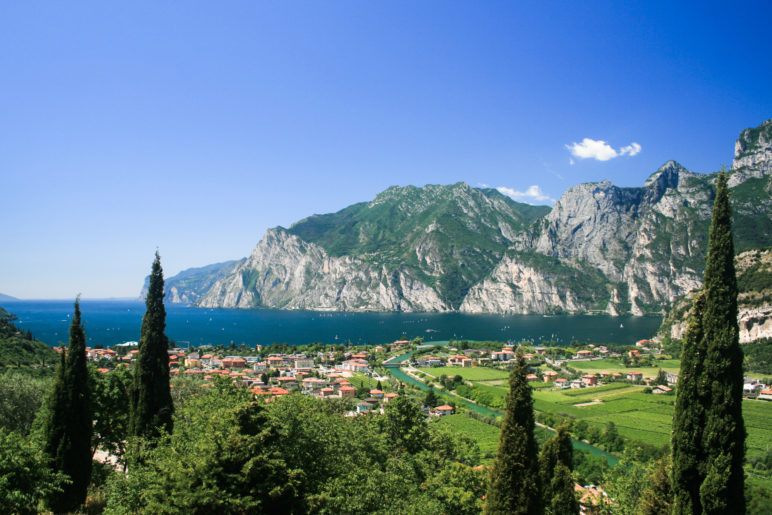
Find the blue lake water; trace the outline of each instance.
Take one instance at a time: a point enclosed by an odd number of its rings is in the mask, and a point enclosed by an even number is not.
[[[178,305],[167,305],[167,336],[182,346],[212,344],[269,344],[275,342],[294,344],[304,344],[313,342],[366,344],[390,342],[402,338],[423,337],[428,340],[468,339],[510,341],[531,340],[538,343],[543,340],[554,340],[559,344],[566,344],[574,339],[586,342],[631,344],[638,340],[652,337],[661,323],[661,317],[623,317],[568,315],[549,316],[533,315],[473,315],[454,313],[330,313],[303,311],[213,309],[194,308]],[[145,304],[139,301],[85,300],[80,301],[89,345],[111,346],[122,342],[138,340]],[[2,304],[6,310],[18,316],[17,327],[31,330],[35,337],[52,345],[67,341],[69,322],[73,309],[73,301],[7,301]]]

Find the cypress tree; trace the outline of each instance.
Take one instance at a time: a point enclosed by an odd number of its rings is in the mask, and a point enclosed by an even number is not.
[[[550,513],[553,515],[574,515],[579,513],[579,506],[575,496],[574,481],[571,472],[567,466],[560,462],[558,462],[555,468],[553,477],[550,482],[549,489],[553,494],[547,505]]]
[[[171,432],[172,426],[173,405],[170,392],[169,376],[168,339],[165,332],[164,282],[159,253],[156,252],[152,268],[146,300],[146,312],[143,319],[132,388],[130,429],[131,435],[140,436],[157,437],[161,431]]]
[[[566,426],[560,426],[555,436],[544,444],[539,459],[539,470],[543,492],[544,507],[550,507],[556,498],[559,505],[565,506],[565,499],[574,499],[574,485],[573,480],[568,481],[563,477],[558,479],[558,467],[562,465],[568,472],[568,477],[573,469],[573,446]]]
[[[704,478],[704,453],[702,445],[702,434],[705,418],[703,387],[703,373],[705,357],[705,343],[703,338],[702,319],[704,311],[705,297],[702,292],[695,297],[689,317],[681,359],[681,363],[677,386],[677,394],[674,413],[671,442],[672,446],[674,506],[672,511],[676,514],[685,514],[702,513],[699,495],[700,486]]]
[[[56,513],[73,511],[85,501],[91,473],[92,459],[91,440],[93,423],[91,397],[85,347],[85,336],[81,321],[81,315],[78,298],[75,300],[75,309],[70,328],[70,339],[68,351],[63,350],[51,398],[48,417],[45,427],[45,441],[44,450],[49,457],[52,468],[67,475],[72,483],[62,491],[49,498],[49,507]]]
[[[719,175],[711,225],[704,283],[705,305],[702,323],[706,353],[704,372],[705,392],[709,399],[705,407],[705,423],[702,435],[706,467],[706,477],[699,492],[704,513],[724,513],[730,505],[733,512],[741,513],[745,512],[743,467],[746,434],[742,414],[743,354],[739,344],[739,336],[737,298],[738,291],[734,265],[734,252],[731,225],[731,213],[726,173],[722,171]]]
[[[485,513],[492,514],[514,513],[523,514],[543,514],[538,466],[537,445],[534,435],[534,418],[531,388],[526,379],[528,369],[521,351],[517,352],[517,364],[510,374],[509,381],[510,388],[506,400],[506,410],[501,428],[499,446],[492,470],[487,495]]]

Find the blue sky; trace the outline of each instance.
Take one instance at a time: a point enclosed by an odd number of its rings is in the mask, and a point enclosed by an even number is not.
[[[522,201],[548,203],[574,184],[607,179],[621,186],[638,186],[666,160],[675,159],[691,170],[709,173],[730,162],[737,133],[772,117],[772,65],[768,54],[770,2],[746,2],[741,9],[731,3],[625,2],[352,2],[336,0],[305,2],[3,2],[0,6],[0,164],[4,194],[0,207],[5,243],[0,254],[0,292],[24,298],[120,297],[137,295],[158,246],[167,276],[186,268],[247,256],[266,229],[370,199],[390,185],[465,182],[502,188]]]

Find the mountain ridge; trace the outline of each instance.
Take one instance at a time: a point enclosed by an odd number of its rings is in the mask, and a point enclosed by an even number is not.
[[[552,208],[520,204],[491,188],[474,188],[463,182],[450,185],[391,186],[367,202],[359,202],[334,213],[312,215],[287,227],[269,229],[248,258],[209,272],[207,285],[184,285],[175,277],[168,280],[173,299],[185,299],[197,306],[357,311],[457,311],[473,313],[557,313],[662,314],[677,300],[701,285],[716,173],[698,175],[672,160],[663,164],[639,187],[618,187],[607,181],[579,184],[568,189]],[[735,158],[730,175],[737,252],[772,244],[772,119],[755,128],[742,131],[735,146]]]

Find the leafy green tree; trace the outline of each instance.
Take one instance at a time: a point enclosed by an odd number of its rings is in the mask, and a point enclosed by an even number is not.
[[[669,456],[655,462],[654,467],[651,473],[650,485],[644,492],[640,504],[639,515],[665,515],[670,514],[673,502],[673,493],[671,481],[671,475],[672,463]]]
[[[558,466],[563,466],[568,472],[569,477],[573,467],[573,446],[566,426],[560,426],[555,436],[544,444],[539,459],[539,471],[544,492],[543,498],[545,507],[551,507],[555,498],[562,507],[569,497],[573,500],[574,492],[574,485],[573,480],[566,482],[564,477],[556,480]],[[568,495],[560,489],[569,488]]]
[[[130,371],[127,367],[119,367],[104,375],[92,368],[94,399],[94,428],[95,438],[93,444],[94,449],[103,448],[120,459],[124,456],[126,449],[126,443],[129,432],[130,411],[129,406],[129,396],[133,378]]]
[[[5,513],[30,514],[41,513],[42,507],[38,505],[40,500],[62,493],[69,480],[64,474],[54,472],[48,467],[47,458],[30,440],[17,433],[0,428],[0,512]]]
[[[650,477],[641,457],[627,450],[624,456],[615,467],[608,470],[603,480],[603,486],[608,495],[609,504],[603,503],[602,508],[605,513],[609,513],[625,515],[637,515],[644,493],[649,486]]]
[[[527,381],[528,368],[522,353],[517,351],[517,364],[510,374],[509,383],[509,391],[506,398],[506,410],[501,428],[498,452],[491,473],[485,509],[485,513],[493,514],[506,513],[539,514],[543,512],[538,466],[537,445],[534,435],[534,421],[533,404],[531,388]]]
[[[233,387],[223,385],[191,399],[178,411],[172,435],[162,435],[158,445],[143,448],[132,446],[129,453],[144,452],[140,459],[131,459],[130,475],[115,474],[108,485],[108,513],[121,513],[127,505],[132,511],[151,513],[287,513],[300,512],[297,491],[302,472],[288,469],[276,445],[282,436],[270,419],[263,404],[251,401]]]
[[[433,408],[437,406],[439,402],[439,400],[433,388],[430,388],[426,395],[425,399],[423,404]]]
[[[476,515],[482,512],[483,506],[483,500],[486,490],[487,470],[456,462],[451,462],[440,469],[439,473],[434,476],[428,481],[427,488],[440,503],[442,507],[442,513],[449,513],[461,515]]]
[[[705,454],[702,445],[702,434],[705,416],[702,381],[705,355],[705,343],[703,339],[702,319],[705,300],[704,294],[700,293],[694,298],[692,310],[688,319],[679,375],[671,438],[673,469],[672,476],[674,496],[673,512],[677,514],[701,513],[699,493],[700,486],[704,478],[704,464]]]
[[[171,432],[173,425],[173,405],[169,385],[169,376],[168,339],[165,334],[166,314],[163,302],[164,294],[164,280],[158,252],[156,252],[151,272],[146,300],[146,312],[143,319],[131,395],[131,408],[130,431],[132,435],[156,437],[162,432]]]
[[[51,378],[36,378],[20,371],[8,371],[0,375],[0,426],[10,431],[14,431],[26,436],[30,433],[36,416],[42,405],[45,394],[51,388]]]
[[[428,434],[428,430],[426,420],[419,406],[405,395],[401,395],[389,401],[385,408],[385,415],[384,422],[387,435],[397,448],[409,453],[414,454],[425,447]]]
[[[739,513],[744,512],[744,478],[743,467],[746,433],[742,414],[743,364],[743,354],[739,344],[739,336],[737,298],[738,291],[734,263],[734,251],[731,224],[731,214],[726,172],[719,173],[710,231],[704,283],[705,305],[702,323],[706,350],[704,373],[704,384],[709,401],[705,404],[705,422],[702,445],[705,453],[706,475],[699,492],[704,513],[724,513],[727,506]]]
[[[92,454],[91,442],[93,429],[92,422],[92,403],[85,347],[85,336],[81,321],[81,313],[78,299],[76,299],[74,313],[70,327],[70,339],[67,353],[62,350],[62,358],[54,385],[47,419],[44,431],[45,441],[44,450],[49,458],[52,468],[65,474],[72,484],[61,492],[52,494],[48,501],[52,510],[57,513],[71,511],[82,505],[85,500],[91,472]]]
[[[601,438],[601,442],[605,445],[607,450],[611,452],[620,452],[624,447],[624,441],[619,434],[615,424],[611,421],[609,421],[606,429]]]

